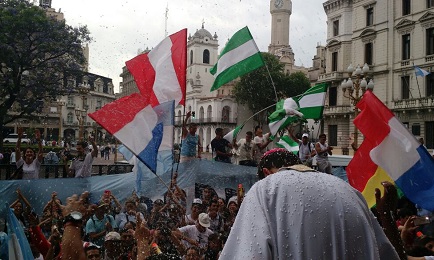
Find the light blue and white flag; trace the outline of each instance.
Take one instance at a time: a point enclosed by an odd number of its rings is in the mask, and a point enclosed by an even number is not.
[[[16,217],[12,209],[6,205],[8,208],[7,220],[8,240],[8,247],[9,259],[24,260],[33,260],[34,258],[32,253],[30,247],[29,243],[26,237],[22,226]]]
[[[419,76],[424,77],[430,74],[431,73],[427,71],[420,68],[421,67],[415,66],[414,67],[416,76]]]

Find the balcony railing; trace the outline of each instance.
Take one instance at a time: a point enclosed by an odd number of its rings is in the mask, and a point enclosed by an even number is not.
[[[325,106],[324,109],[324,113],[325,115],[340,114],[345,114],[352,113],[354,110],[350,107],[352,106],[346,105],[342,105],[338,106]]]
[[[318,80],[319,81],[326,81],[335,80],[339,80],[339,81],[344,79],[344,74],[341,72],[330,72],[332,73],[327,73],[319,75]]]
[[[400,110],[413,109],[417,109],[434,108],[434,96],[430,97],[418,98],[399,100],[393,101],[393,105],[394,105],[393,109]]]
[[[75,104],[73,103],[67,103],[66,106],[68,108],[75,108]]]
[[[212,117],[210,118],[199,118],[191,119],[190,123],[191,122],[199,124],[216,123],[236,124],[237,123],[237,119],[235,118],[217,117]],[[182,125],[182,119],[176,119],[175,121],[175,125],[178,126]]]

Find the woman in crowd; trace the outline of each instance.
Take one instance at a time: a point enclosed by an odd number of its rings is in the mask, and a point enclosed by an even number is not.
[[[23,157],[21,155],[21,139],[23,135],[23,129],[18,127],[18,138],[16,146],[16,158],[17,160],[16,165],[18,169],[16,173],[20,175],[21,170],[22,168],[22,176],[17,176],[18,179],[38,179],[39,175],[40,167],[43,160],[43,152],[41,140],[41,135],[39,130],[35,130],[35,136],[38,146],[38,152],[35,157],[35,153],[31,147],[26,148],[25,153]]]

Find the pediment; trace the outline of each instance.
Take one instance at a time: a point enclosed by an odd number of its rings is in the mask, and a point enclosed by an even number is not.
[[[376,31],[372,29],[366,29],[362,31],[360,35],[361,38],[364,43],[373,41],[376,37]]]
[[[433,21],[434,19],[434,13],[432,12],[427,12],[418,20],[421,24],[422,23],[430,21]]]
[[[417,21],[419,21],[422,27],[426,28],[430,28],[434,27],[434,13],[432,12],[427,12]]]
[[[362,31],[360,35],[360,37],[367,37],[372,36],[376,34],[376,31],[372,29],[366,29]]]
[[[332,40],[328,43],[327,43],[326,47],[328,48],[342,44],[340,43],[342,42],[334,39]]]
[[[395,27],[396,29],[400,29],[408,27],[414,26],[415,22],[407,19],[404,19],[400,21]]]

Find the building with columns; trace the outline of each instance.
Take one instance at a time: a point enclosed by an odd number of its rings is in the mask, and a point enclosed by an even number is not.
[[[93,133],[97,133],[100,139],[106,135],[106,131],[97,125],[87,114],[94,112],[103,106],[115,100],[114,88],[112,79],[88,72],[89,56],[89,48],[87,44],[83,48],[83,52],[86,62],[82,69],[84,72],[84,76],[80,78],[69,78],[63,82],[64,84],[75,90],[66,95],[57,97],[57,100],[43,100],[43,105],[40,110],[32,120],[26,119],[19,119],[16,123],[11,123],[5,126],[5,133],[16,133],[18,126],[28,129],[39,129],[44,139],[48,141],[59,141],[63,139],[70,141],[78,140],[80,136],[80,131],[84,138]],[[51,7],[52,0],[39,0],[39,7],[44,9],[47,15],[58,20],[64,20],[64,15],[60,9],[57,11]],[[14,106],[10,113],[14,113]],[[34,1],[35,6],[37,1]]]
[[[189,111],[195,112],[195,118],[189,120],[198,124],[198,128],[197,132],[202,139],[202,145],[206,151],[215,135],[215,129],[219,127],[224,129],[226,133],[235,128],[237,124],[241,124],[251,113],[245,108],[237,104],[231,94],[235,82],[231,82],[212,92],[210,90],[215,78],[209,71],[218,60],[218,37],[216,33],[212,34],[204,28],[204,23],[201,28],[193,34],[188,36],[187,47],[187,78],[185,113]],[[175,110],[175,121],[176,125],[175,134],[175,143],[181,143],[181,129],[184,112],[184,106],[177,106]],[[252,121],[244,128],[249,129],[253,128]]]
[[[350,77],[347,70],[349,64],[362,67],[366,62],[370,70],[360,77],[375,81],[374,92],[395,114],[410,130],[414,135],[425,139],[425,143],[428,149],[434,148],[434,75],[431,74],[425,77],[416,77],[414,68],[414,64],[427,71],[431,71],[434,64],[434,1],[388,0],[383,1],[363,0],[330,0],[323,3],[327,18],[326,72],[319,76],[318,82],[326,82],[330,83],[324,113],[323,132],[328,135],[328,141],[330,145],[344,148],[349,146],[349,139],[356,131],[352,122],[355,116],[354,103],[343,95],[348,95],[350,88],[341,82]],[[363,137],[359,133],[358,143],[362,143]]]

